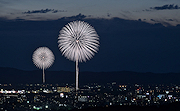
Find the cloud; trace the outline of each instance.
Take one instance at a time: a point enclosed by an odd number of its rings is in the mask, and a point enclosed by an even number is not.
[[[40,13],[46,13],[50,12],[54,13],[61,12],[68,12],[64,10],[60,10],[50,9],[46,8],[48,9],[35,10],[30,11],[28,10],[27,12],[23,12],[23,14],[27,14]]]
[[[166,21],[175,21],[172,19],[166,19]]]
[[[80,20],[86,18],[87,16],[80,13],[78,15],[69,17],[63,17],[60,19],[73,20]],[[90,16],[90,15],[89,14],[89,16]]]
[[[169,4],[166,5],[154,7],[149,8],[151,9],[158,10],[169,10],[176,9],[180,9],[180,7],[177,5],[172,4],[168,5]]]
[[[149,19],[154,22],[156,21],[154,19]]]
[[[112,15],[109,13],[107,13],[107,17],[110,17]]]
[[[145,11],[152,11],[148,9],[144,9],[146,10],[142,10]]]

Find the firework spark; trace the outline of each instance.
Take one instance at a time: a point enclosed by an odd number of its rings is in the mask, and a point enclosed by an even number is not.
[[[78,62],[86,61],[87,60],[91,59],[98,50],[99,48],[99,37],[96,32],[94,28],[92,26],[85,22],[81,21],[74,21],[72,22],[71,22],[66,25],[62,29],[60,32],[58,39],[59,39],[58,41],[59,45],[58,46],[63,55],[70,60],[75,61],[76,63],[76,90],[78,90],[78,75],[79,71],[78,66]]]
[[[40,47],[36,49],[33,54],[32,59],[34,63],[38,68],[43,69],[43,84],[45,81],[44,69],[46,69],[50,67],[53,63],[55,58],[54,59],[54,54],[53,53],[49,48],[45,47]]]

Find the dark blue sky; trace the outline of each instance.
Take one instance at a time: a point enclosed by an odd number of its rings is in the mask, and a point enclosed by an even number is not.
[[[174,0],[110,0],[78,0],[74,1],[70,0],[56,0],[52,1],[46,0],[43,1],[39,0],[0,0],[0,39],[0,67],[9,67],[27,70],[36,70],[36,68],[32,61],[32,54],[38,47],[45,46],[51,49],[55,56],[55,63],[47,70],[56,70],[75,71],[75,63],[62,56],[58,48],[58,39],[59,32],[64,25],[75,20],[82,20],[92,25],[95,29],[100,37],[100,48],[98,53],[90,60],[85,63],[80,63],[80,71],[120,71],[124,70],[142,72],[180,72],[180,47],[179,43],[180,39],[180,1]]]
[[[61,53],[58,48],[58,39],[59,32],[65,24],[74,20],[82,20],[92,25],[95,29],[100,37],[100,48],[98,53],[90,60],[86,62],[80,63],[80,71],[120,71],[125,70],[129,71],[146,72],[180,72],[180,43],[179,45],[180,37],[180,25],[164,27],[162,24],[152,24],[144,22],[140,20],[126,20],[118,18],[106,19],[98,18],[86,18],[86,15],[80,15],[58,19],[58,20],[37,21],[19,20],[13,20],[1,19],[0,22],[0,63],[0,67],[9,67],[21,69],[26,70],[37,70],[36,66],[32,63],[32,55],[35,49],[41,46],[46,46],[52,50],[55,56],[55,61],[53,65],[47,70],[58,70],[75,71],[75,63],[65,58]]]

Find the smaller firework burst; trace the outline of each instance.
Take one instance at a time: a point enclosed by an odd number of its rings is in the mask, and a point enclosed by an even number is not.
[[[50,67],[53,63],[55,59],[53,52],[48,48],[46,47],[40,47],[36,49],[33,54],[32,59],[34,63],[38,68],[43,69],[43,83],[45,83],[45,77],[44,70]]]

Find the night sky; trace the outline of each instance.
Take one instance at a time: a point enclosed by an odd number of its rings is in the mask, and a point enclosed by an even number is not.
[[[176,72],[180,72],[180,1],[172,0],[130,0],[122,1],[124,0],[78,0],[74,1],[70,0],[56,0],[52,1],[48,0],[40,1],[42,0],[0,0],[0,39],[0,67],[10,67],[25,70],[37,70],[37,68],[32,61],[32,54],[38,47],[45,46],[52,50],[55,56],[55,63],[47,70],[53,70],[58,71],[62,70],[69,71],[75,71],[75,63],[65,58],[58,49],[58,39],[59,31],[68,23],[75,20],[81,20],[87,22],[93,26],[97,32],[100,38],[100,46],[99,50],[92,59],[86,62],[80,63],[80,71],[120,71],[127,70],[125,71],[148,72],[161,73]]]

